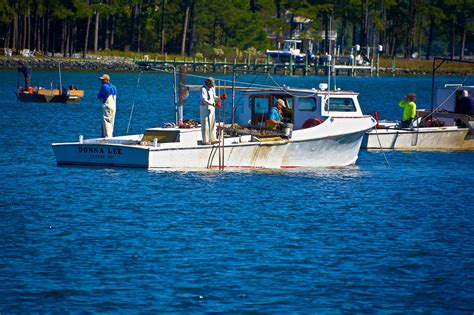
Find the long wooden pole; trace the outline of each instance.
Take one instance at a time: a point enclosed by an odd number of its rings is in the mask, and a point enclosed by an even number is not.
[[[62,94],[62,80],[61,71],[60,64],[61,64],[60,62],[58,67],[59,75],[59,92],[61,96]]]
[[[218,141],[219,160],[219,170],[223,169],[222,168],[222,162],[220,150],[221,142],[221,135],[220,116],[221,108],[220,105],[217,109],[218,115],[217,123]],[[218,93],[219,97],[221,95],[220,90],[220,83],[221,82],[217,81],[218,85]]]
[[[224,134],[225,118],[226,108],[225,103],[226,105],[226,101],[224,98],[223,103],[223,116],[222,133],[222,170],[224,170],[225,164],[225,157],[224,153],[225,143],[224,144],[225,139]],[[226,81],[224,81],[224,95],[226,92]]]
[[[234,114],[235,108],[235,88],[236,74],[236,70],[234,66],[233,71],[232,89],[232,105],[231,120],[231,124],[232,128],[234,128],[235,118]]]

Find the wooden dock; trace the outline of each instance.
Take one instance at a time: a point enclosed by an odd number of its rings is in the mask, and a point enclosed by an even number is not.
[[[233,69],[237,69],[241,72],[246,70],[250,73],[257,71],[262,71],[275,74],[290,75],[301,75],[305,76],[312,75],[328,75],[328,71],[332,69],[332,74],[341,75],[356,76],[359,74],[363,74],[372,76],[374,74],[379,75],[378,66],[374,66],[372,61],[369,65],[363,66],[355,65],[354,61],[351,65],[334,63],[329,65],[328,62],[323,62],[317,59],[314,64],[302,63],[273,63],[267,58],[261,63],[257,58],[252,61],[246,58],[244,62],[237,62],[236,58],[232,62],[228,62],[226,58],[222,61],[213,60],[213,61],[191,59],[177,60],[167,60],[166,58],[163,60],[136,60],[135,63],[143,69],[149,69],[173,66],[177,69],[181,69],[186,72],[203,73],[224,73],[222,74],[232,73]],[[337,61],[337,57],[333,60]]]

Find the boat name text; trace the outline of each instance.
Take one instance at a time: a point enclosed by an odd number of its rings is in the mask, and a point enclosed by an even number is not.
[[[112,148],[92,147],[84,147],[80,146],[79,148],[78,146],[79,153],[87,153],[100,154],[104,154],[121,155],[122,153],[122,148]]]

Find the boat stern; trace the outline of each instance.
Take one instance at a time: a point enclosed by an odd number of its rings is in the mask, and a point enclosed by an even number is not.
[[[108,143],[104,141],[103,143],[82,143],[78,142],[68,143],[53,143],[52,148],[58,165],[73,165],[96,166],[112,166],[127,167],[148,168],[149,164],[149,147],[134,145],[128,145]]]

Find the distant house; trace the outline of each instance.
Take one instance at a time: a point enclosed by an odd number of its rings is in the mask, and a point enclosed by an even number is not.
[[[312,19],[304,16],[297,15],[287,10],[282,14],[289,25],[289,28],[278,34],[274,32],[268,32],[268,36],[273,46],[278,50],[282,50],[285,44],[285,40],[301,40],[297,48],[303,53],[308,51],[308,50],[315,54],[323,47],[322,43],[325,39],[325,31],[320,31],[316,32],[310,28]],[[337,39],[337,32],[332,30],[329,34],[331,48],[335,46]]]

